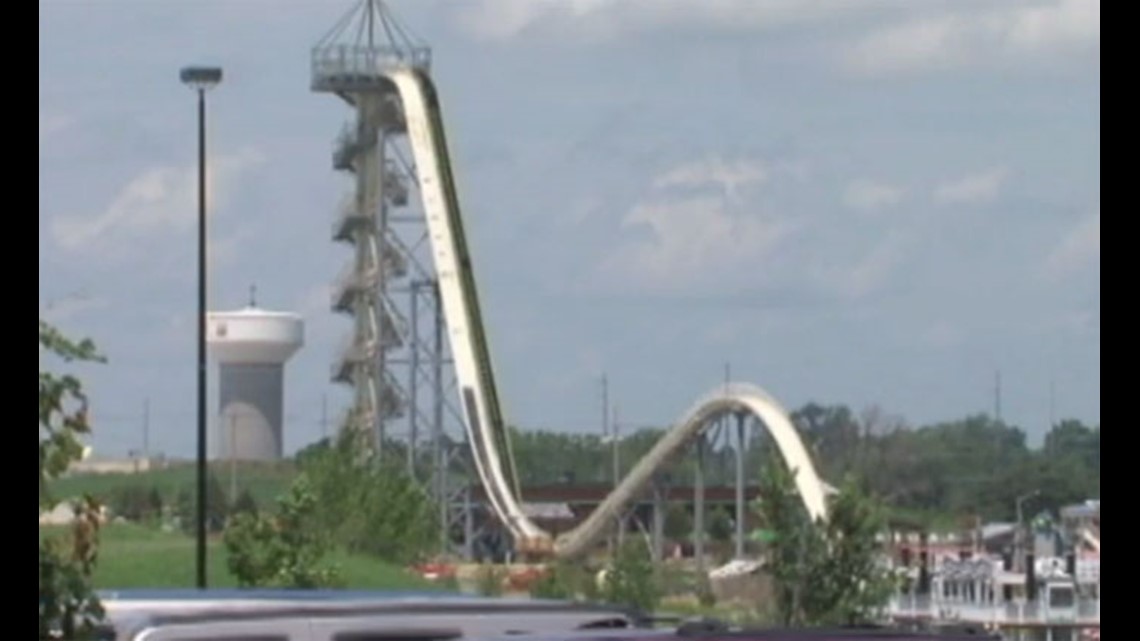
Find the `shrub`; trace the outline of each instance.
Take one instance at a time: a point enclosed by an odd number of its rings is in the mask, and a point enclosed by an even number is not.
[[[601,592],[602,599],[609,603],[626,607],[635,608],[647,613],[652,612],[657,608],[662,596],[658,578],[647,547],[642,540],[635,537],[624,543],[617,551],[611,567],[607,573]]]
[[[228,552],[227,565],[242,587],[282,587],[301,588],[332,587],[340,583],[336,568],[320,566],[321,559],[328,550],[328,542],[313,517],[316,499],[305,476],[301,475],[294,482],[287,493],[278,499],[277,514],[261,514],[254,512],[242,512],[232,518],[225,531],[224,542]]]
[[[483,564],[478,570],[476,574],[476,590],[478,594],[485,596],[498,596],[502,595],[506,576],[505,570],[493,564]]]

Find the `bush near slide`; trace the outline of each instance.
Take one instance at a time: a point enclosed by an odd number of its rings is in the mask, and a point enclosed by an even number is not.
[[[242,587],[289,587],[304,588],[337,587],[341,585],[339,570],[324,560],[330,546],[329,535],[312,519],[318,498],[314,493],[306,476],[302,474],[286,494],[279,498],[276,513],[242,512],[233,516],[227,524],[223,538],[228,556],[228,568]]]

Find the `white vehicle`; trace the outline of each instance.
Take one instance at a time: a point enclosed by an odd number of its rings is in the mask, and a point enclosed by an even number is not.
[[[117,641],[405,641],[437,641],[535,634],[542,635],[584,630],[627,629],[647,625],[640,615],[617,608],[532,599],[485,598],[443,593],[374,592],[285,590],[273,591],[230,590],[193,590],[159,591],[146,590],[101,594],[108,622],[100,638]]]

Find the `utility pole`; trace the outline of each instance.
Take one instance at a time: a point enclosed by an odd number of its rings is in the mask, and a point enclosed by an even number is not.
[[[604,445],[607,439],[612,439],[610,424],[610,415],[608,389],[608,379],[606,373],[603,372],[601,379],[602,391],[602,421],[601,425],[602,439]],[[609,554],[612,558],[616,550],[616,537],[612,535],[608,537],[607,546]],[[612,482],[616,484],[617,480],[615,476]]]
[[[231,413],[230,418],[230,500],[232,506],[237,500],[237,484],[236,461],[236,440],[237,417],[236,413]]]
[[[1002,419],[1001,394],[1001,374],[999,369],[995,374],[994,406],[994,416],[996,421],[1000,422]]]
[[[328,438],[328,428],[327,405],[327,394],[322,394],[321,415],[320,423],[321,431],[321,437],[323,441]]]
[[[1054,378],[1050,378],[1049,395],[1049,428],[1050,430],[1056,426],[1056,413],[1055,415],[1056,407],[1055,384]]]
[[[619,416],[617,403],[612,410],[611,434],[612,432],[611,445],[613,486],[616,488],[621,479],[620,443]]]
[[[744,558],[745,544],[745,487],[746,425],[746,416],[743,412],[735,414],[737,421],[736,479],[735,492],[736,513],[735,534],[735,559],[740,560]],[[725,414],[726,420],[731,421],[732,414]]]
[[[142,446],[143,458],[147,461],[148,467],[150,458],[149,449],[149,430],[150,414],[149,397],[144,400],[143,414],[142,435]]]
[[[1015,555],[1014,559],[1015,569],[1023,571],[1026,566],[1022,557],[1026,546],[1026,540],[1030,538],[1027,534],[1024,522],[1023,505],[1028,499],[1033,498],[1040,494],[1040,490],[1034,490],[1015,498],[1015,508],[1017,523],[1017,528],[1015,534]]]
[[[612,439],[611,448],[613,472],[613,486],[616,488],[620,481],[621,477],[620,448],[620,427],[618,411],[618,406],[615,404],[612,411]],[[624,541],[625,525],[625,515],[620,513],[618,517],[617,546],[621,547]]]
[[[603,442],[608,438],[612,437],[609,420],[610,412],[608,390],[608,380],[607,376],[604,372],[601,377],[602,393],[602,422],[601,429]],[[615,483],[617,479],[613,479]]]

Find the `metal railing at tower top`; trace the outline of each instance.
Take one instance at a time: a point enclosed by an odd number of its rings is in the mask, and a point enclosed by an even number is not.
[[[330,47],[317,47],[312,50],[312,75],[349,73],[363,75],[380,75],[383,67],[409,66],[421,68],[431,67],[431,49],[427,47],[402,48],[398,47],[369,47],[356,44],[334,44]]]
[[[426,71],[431,67],[431,49],[426,42],[396,18],[382,0],[359,0],[320,40],[312,51],[312,80],[316,83],[321,76],[351,74],[360,76],[379,75],[382,67],[411,66]]]
[[[384,68],[400,67],[407,66],[426,69],[430,67],[431,59],[431,50],[427,47],[406,48],[383,46],[333,45],[314,48],[312,52],[311,65],[312,81],[314,85],[345,77],[368,78],[382,79]]]
[[[367,78],[379,80],[383,68],[412,67],[428,71],[431,61],[431,51],[426,42],[398,20],[383,0],[359,0],[319,41],[312,51],[312,81],[315,86],[328,81],[343,81],[346,76],[353,76],[358,83]]]

